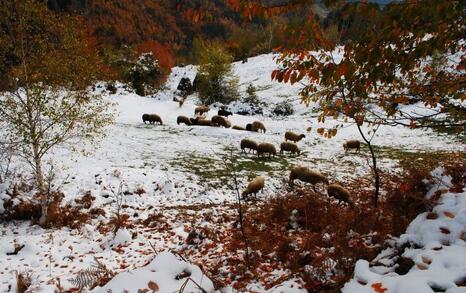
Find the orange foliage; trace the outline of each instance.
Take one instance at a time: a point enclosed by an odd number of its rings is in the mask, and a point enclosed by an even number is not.
[[[375,283],[370,286],[375,290],[376,293],[384,293],[389,289],[384,288],[381,283]]]
[[[150,52],[156,57],[160,65],[163,69],[168,70],[174,65],[175,61],[175,56],[172,48],[168,45],[164,45],[157,41],[148,40],[139,44],[136,50],[139,54],[143,53]]]

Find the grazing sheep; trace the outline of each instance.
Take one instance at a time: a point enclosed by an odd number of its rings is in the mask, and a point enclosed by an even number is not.
[[[226,118],[221,116],[216,115],[211,118],[211,119],[213,126],[222,126],[226,128],[230,128],[231,127],[231,123]]]
[[[292,142],[282,142],[280,146],[280,152],[282,155],[284,151],[287,151],[292,153],[293,154],[300,154],[300,150],[296,144]]]
[[[191,120],[189,120],[191,119],[185,116],[178,116],[177,119],[177,123],[178,125],[182,123],[187,124],[185,125],[191,126],[192,124]]]
[[[298,166],[291,169],[289,177],[289,185],[293,187],[294,181],[294,180],[298,179],[298,180],[309,183],[313,185],[315,185],[322,182],[328,185],[329,183],[328,179],[322,174],[320,172],[311,170],[309,168],[302,166]]]
[[[258,145],[255,141],[248,139],[242,139],[240,145],[242,152],[245,152],[245,149],[248,149],[252,151],[257,151],[258,147]]]
[[[340,185],[338,184],[332,184],[328,186],[327,189],[328,196],[336,198],[337,200],[345,202],[352,206],[353,205],[351,200],[350,199],[350,195],[349,191]]]
[[[206,119],[207,117],[205,113],[201,114],[197,114],[195,115],[195,119]]]
[[[219,111],[218,109],[218,114],[219,116],[223,116],[228,117],[228,116],[233,115],[233,113],[224,109],[220,109]]]
[[[210,111],[210,108],[209,107],[205,105],[202,105],[197,107],[196,106],[194,114],[197,115],[197,114],[201,115]]]
[[[264,188],[265,182],[265,178],[261,176],[257,176],[249,183],[247,187],[242,193],[243,198],[251,194],[254,194],[254,197],[256,197],[258,192],[262,190]]]
[[[289,131],[288,130],[285,134],[285,140],[287,141],[289,140],[295,142],[295,143],[300,141],[301,139],[305,138],[305,135],[303,134],[299,134],[299,135],[293,132]]]
[[[246,126],[246,130],[249,131],[253,131],[252,126],[251,122],[250,124],[249,122]]]
[[[361,144],[359,140],[349,140],[344,143],[343,146],[345,150],[345,152],[349,150],[350,149],[356,149],[357,152],[361,151],[360,150],[360,146]]]
[[[252,131],[260,132],[258,131],[261,130],[265,133],[266,131],[266,129],[263,123],[258,121],[254,121],[252,124]]]
[[[146,124],[146,121],[150,123],[150,124],[159,123],[162,125],[163,124],[162,120],[159,115],[155,114],[143,114],[142,117],[143,122]]]
[[[206,126],[213,126],[212,122],[211,120],[203,119],[197,119],[197,124],[195,125]]]
[[[179,104],[180,109],[183,105],[186,99],[187,98],[182,98],[178,101]]]
[[[271,156],[276,156],[277,152],[275,147],[273,144],[269,143],[260,143],[257,147],[257,153],[259,157],[266,153],[269,154],[269,158]]]
[[[198,125],[198,119],[196,118],[189,118],[189,119],[191,123],[191,125]]]
[[[231,128],[237,130],[243,130],[241,131],[247,130],[245,128],[240,126],[235,125]]]

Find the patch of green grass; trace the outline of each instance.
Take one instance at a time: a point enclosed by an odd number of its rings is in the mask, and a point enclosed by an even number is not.
[[[174,160],[169,163],[171,167],[181,171],[191,173],[197,176],[201,182],[212,188],[220,188],[232,183],[232,174],[235,173],[240,180],[245,178],[250,179],[261,173],[266,173],[270,176],[287,171],[293,164],[293,157],[286,156],[264,157],[259,158],[254,154],[246,154],[235,148],[225,148],[223,153],[213,156],[207,156],[188,154],[181,154]]]
[[[466,130],[465,132],[462,128],[452,127],[437,127],[432,129],[434,130],[434,131],[442,136],[448,136],[449,138],[453,137],[457,140],[462,143],[466,143]]]
[[[268,84],[270,85],[258,86],[256,88],[256,92],[267,90],[272,88],[273,86],[272,84]]]
[[[456,156],[460,153],[456,152],[446,151],[435,151],[413,150],[374,145],[375,150],[377,158],[386,158],[397,161],[399,162],[401,166],[414,167],[418,165],[421,167],[430,166],[430,168],[435,168],[439,162],[444,161],[454,156]],[[466,158],[466,154],[464,153],[459,154],[465,158]],[[367,146],[364,147],[367,149]]]

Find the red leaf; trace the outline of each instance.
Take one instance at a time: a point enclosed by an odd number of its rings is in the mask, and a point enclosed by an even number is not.
[[[384,293],[389,290],[385,288],[382,285],[382,283],[375,283],[370,286],[374,289],[374,291],[377,293]]]

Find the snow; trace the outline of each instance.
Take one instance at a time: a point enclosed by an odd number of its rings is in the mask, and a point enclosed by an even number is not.
[[[212,281],[207,278],[198,267],[179,259],[173,254],[169,252],[162,252],[155,257],[155,259],[146,266],[130,271],[118,274],[111,281],[101,288],[95,288],[93,292],[98,293],[115,292],[119,292],[126,290],[131,293],[138,293],[138,290],[149,289],[148,284],[151,282],[155,283],[159,289],[159,292],[176,292],[180,290],[186,282],[186,286],[183,292],[190,293],[202,292],[196,284],[207,292],[214,292],[214,287]],[[152,290],[147,291],[152,293]],[[185,277],[184,275],[190,276]]]
[[[378,272],[380,268],[374,267],[367,260],[359,260],[355,267],[353,279],[342,289],[342,293],[370,293],[374,292],[372,285],[379,283],[390,293],[433,292],[433,288],[442,289],[448,293],[466,292],[466,287],[459,287],[460,280],[463,284],[466,276],[466,220],[466,191],[461,193],[445,192],[432,212],[439,216],[435,219],[426,218],[427,213],[420,214],[412,221],[405,233],[396,240],[395,247],[408,246],[401,256],[413,260],[415,265],[404,275],[400,275],[394,272],[395,266],[392,253],[393,248],[389,248],[381,253],[376,259],[378,264],[387,263],[385,270]],[[448,188],[450,185],[448,176],[444,176],[441,180]],[[439,191],[438,186],[428,193]],[[438,175],[440,170],[435,170],[432,175]]]
[[[259,99],[265,103],[264,115],[247,116],[235,114],[229,118],[233,125],[243,126],[256,120],[264,122],[268,132],[263,134],[220,128],[176,125],[177,115],[193,116],[198,101],[195,95],[189,97],[181,109],[173,99],[179,80],[185,76],[194,79],[196,66],[174,67],[164,90],[153,97],[141,97],[129,92],[119,83],[116,95],[106,96],[118,113],[114,124],[108,128],[106,137],[97,145],[76,144],[90,154],[72,153],[66,148],[57,149],[45,160],[52,159],[57,174],[55,184],[65,195],[64,204],[72,204],[87,192],[96,198],[91,207],[104,210],[105,216],[97,217],[76,231],[66,228],[45,230],[26,222],[0,223],[0,292],[15,292],[15,271],[31,272],[33,276],[32,292],[55,292],[57,279],[66,290],[73,287],[69,280],[80,271],[90,267],[95,257],[118,275],[104,287],[94,290],[100,292],[145,289],[149,281],[157,282],[161,292],[172,292],[179,289],[184,280],[172,279],[186,267],[192,272],[191,278],[208,290],[213,290],[212,283],[191,261],[199,265],[209,260],[200,255],[183,256],[186,262],[165,251],[182,251],[190,229],[206,226],[206,218],[232,213],[229,205],[235,202],[236,195],[230,187],[231,179],[225,171],[224,159],[233,159],[242,166],[237,175],[242,189],[253,176],[261,175],[266,178],[265,191],[258,196],[263,199],[280,189],[290,167],[299,164],[320,170],[333,181],[344,181],[366,175],[370,170],[367,164],[368,154],[363,151],[359,154],[345,153],[341,144],[347,139],[360,138],[356,125],[328,119],[326,125],[343,124],[336,137],[330,140],[323,138],[316,133],[316,129],[325,125],[318,121],[312,104],[308,107],[300,103],[299,95],[300,85],[283,84],[269,80],[271,71],[277,67],[272,53],[248,59],[247,63],[234,63],[234,70],[240,81],[240,89],[243,93],[251,82],[256,87]],[[370,283],[381,281],[394,292],[406,292],[411,285],[411,292],[429,292],[425,286],[431,279],[448,286],[449,293],[461,290],[454,285],[455,278],[464,277],[465,267],[465,242],[457,237],[466,224],[466,204],[464,194],[445,193],[435,211],[441,216],[435,220],[425,220],[425,215],[419,215],[399,241],[411,242],[424,245],[425,249],[412,249],[405,251],[417,264],[425,253],[432,261],[427,270],[412,269],[413,283],[406,281],[407,276],[382,275],[371,271],[368,263],[362,260],[358,262],[354,279],[345,286],[344,292],[371,292]],[[376,145],[403,151],[464,151],[464,145],[449,137],[427,130],[382,126],[373,141]],[[250,138],[260,142],[271,142],[278,146],[287,130],[306,134],[306,138],[299,142],[303,154],[298,157],[281,156],[270,160],[261,160],[250,154],[240,154],[239,143],[242,138]],[[120,185],[124,194],[122,212],[129,215],[129,220],[135,226],[120,229],[114,238],[113,232],[100,232],[99,224],[105,225],[116,212],[115,193]],[[306,292],[300,286],[300,280],[292,279],[266,290],[263,284],[251,283],[247,290],[259,292]],[[293,115],[282,117],[271,116],[271,108],[284,100],[291,101],[295,111]],[[144,125],[141,120],[142,113],[158,113],[164,121],[163,125]],[[6,192],[12,185],[0,184],[0,214],[9,196]],[[11,168],[21,173],[30,172],[27,165],[17,158]],[[397,161],[384,157],[379,164],[383,170],[392,169]],[[5,255],[14,250],[14,243],[26,245],[17,255]],[[194,283],[190,282],[185,292],[197,292]],[[440,243],[444,249],[431,252],[428,247],[435,247]],[[452,232],[448,236],[438,231],[441,226]],[[363,286],[356,282],[357,278],[365,279],[368,285]],[[444,210],[456,215],[453,219],[444,216]],[[215,115],[218,107],[208,112],[208,117]],[[284,273],[277,271],[272,274],[278,278]],[[12,178],[9,183],[20,182],[19,178]],[[236,292],[230,286],[224,292]],[[444,246],[446,240],[451,246]]]

